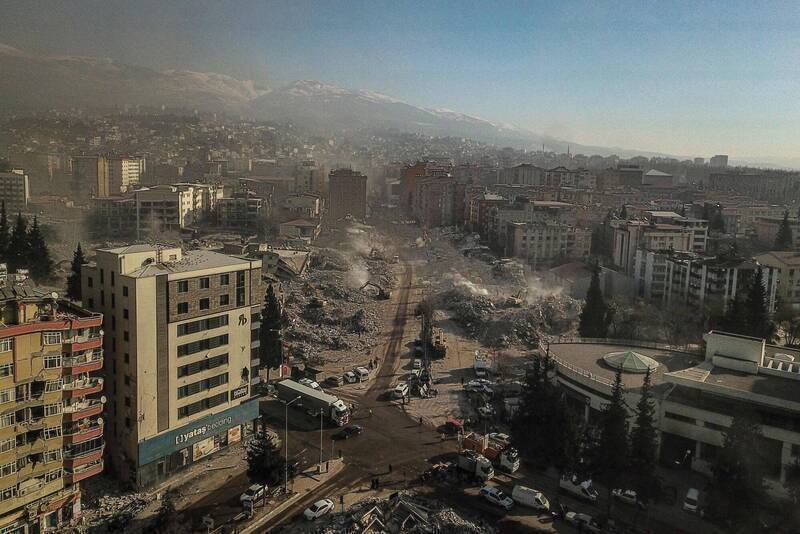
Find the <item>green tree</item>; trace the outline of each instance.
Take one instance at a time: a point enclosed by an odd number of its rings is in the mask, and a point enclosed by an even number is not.
[[[626,220],[628,218],[627,207],[624,203],[621,209],[620,214],[620,216],[619,214],[620,219]]]
[[[747,335],[749,331],[745,314],[745,305],[740,296],[737,296],[729,301],[726,309],[720,321],[720,327],[723,331],[736,334]]]
[[[630,435],[630,471],[633,478],[634,487],[640,499],[646,502],[657,496],[658,481],[655,475],[658,443],[655,422],[655,410],[651,386],[651,373],[649,368],[643,380],[640,399],[637,404],[637,411],[634,425]]]
[[[269,380],[269,374],[271,369],[277,368],[283,363],[282,336],[281,332],[282,324],[281,306],[277,298],[272,283],[267,288],[264,304],[261,313],[261,324],[259,332],[259,339],[260,343],[259,352],[259,356],[261,364],[267,371],[267,383]]]
[[[628,415],[624,397],[624,390],[621,370],[617,369],[611,395],[611,400],[604,408],[599,419],[597,440],[594,444],[595,449],[591,455],[593,462],[592,467],[597,479],[607,487],[609,508],[611,503],[611,490],[620,487],[624,477],[627,473],[628,461]]]
[[[285,458],[280,454],[280,449],[275,440],[271,435],[265,432],[261,432],[255,437],[251,441],[247,448],[246,457],[248,468],[248,473],[251,479],[272,486],[278,485],[284,480]]]
[[[7,260],[9,273],[15,272],[19,269],[24,268],[27,264],[29,246],[27,228],[27,222],[20,212],[18,213],[15,224],[10,236],[8,249]]]
[[[7,215],[5,201],[0,204],[0,260],[7,261],[9,245],[9,228]]]
[[[750,279],[749,289],[746,300],[745,311],[745,316],[747,325],[748,335],[765,339],[770,343],[775,333],[775,327],[771,320],[769,312],[766,291],[763,280],[763,271],[760,266]]]
[[[723,233],[725,232],[725,223],[722,214],[721,206],[720,208],[719,206],[715,209],[709,224],[709,229],[716,232]]]
[[[177,534],[185,532],[180,516],[176,509],[172,495],[169,491],[162,496],[161,503],[154,519],[153,526],[154,531],[158,534]]]
[[[50,253],[38,223],[38,218],[34,216],[33,223],[27,235],[28,248],[25,258],[26,263],[34,280],[39,281],[47,280],[51,276],[53,264]]]
[[[599,268],[596,264],[593,268],[592,277],[580,315],[579,324],[579,332],[582,337],[595,338],[605,338],[613,316],[612,310],[605,301],[600,287],[599,272]]]
[[[786,209],[782,221],[775,238],[774,249],[780,251],[787,251],[792,249],[793,242],[793,238],[791,226],[789,222],[789,213]]]
[[[740,533],[750,531],[757,521],[758,515],[764,504],[765,494],[764,477],[765,473],[764,464],[761,456],[763,449],[761,429],[750,413],[741,413],[735,416],[731,425],[725,434],[724,441],[712,470],[712,478],[708,504],[713,517],[723,518],[739,528]]]
[[[81,300],[81,275],[82,267],[86,262],[80,242],[78,244],[76,249],[75,249],[71,266],[71,271],[67,278],[67,297],[73,300]]]

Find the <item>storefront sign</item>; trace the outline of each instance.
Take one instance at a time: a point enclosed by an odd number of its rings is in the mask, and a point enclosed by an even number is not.
[[[196,461],[205,456],[212,453],[218,449],[217,443],[213,436],[194,444],[192,451],[193,461]]]
[[[241,432],[242,426],[236,426],[228,430],[228,445],[241,441]]]
[[[237,399],[246,396],[248,392],[249,388],[250,387],[246,385],[239,388],[235,389],[231,391],[231,400]]]
[[[253,421],[259,417],[259,408],[258,401],[248,401],[216,414],[210,415],[191,422],[183,426],[146,440],[139,443],[139,465],[142,466],[197,443],[229,429]]]

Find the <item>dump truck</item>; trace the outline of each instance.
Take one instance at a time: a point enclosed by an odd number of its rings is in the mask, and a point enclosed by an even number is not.
[[[286,379],[277,383],[277,392],[278,398],[286,402],[291,402],[295,399],[300,398],[295,404],[302,404],[302,407],[309,412],[318,414],[321,409],[336,426],[344,426],[349,422],[350,416],[349,410],[343,401],[337,397],[309,387],[290,379]]]
[[[458,454],[457,465],[459,469],[470,474],[482,482],[486,482],[494,477],[494,469],[491,462],[484,456],[471,450],[465,450]]]
[[[494,464],[495,467],[509,473],[514,473],[519,469],[520,465],[519,453],[516,449],[512,447],[491,439],[488,435],[481,435],[473,432],[466,435],[462,440],[461,446],[466,450],[471,450],[482,455]]]
[[[447,350],[447,341],[443,331],[439,328],[434,328],[432,334],[431,344],[432,352],[432,356],[438,358],[442,358],[446,356]]]

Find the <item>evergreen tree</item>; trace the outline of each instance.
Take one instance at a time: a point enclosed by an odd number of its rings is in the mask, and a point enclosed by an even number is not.
[[[71,272],[67,278],[67,298],[74,300],[81,300],[81,276],[82,266],[86,263],[82,248],[79,242],[76,249],[75,249],[71,266]]]
[[[271,369],[277,368],[283,363],[282,340],[281,330],[282,322],[281,306],[277,299],[272,283],[267,288],[264,305],[261,312],[261,324],[259,334],[260,345],[259,350],[259,357],[262,366],[267,369],[267,381],[269,381],[269,374]]]
[[[789,221],[789,213],[786,209],[782,221],[775,238],[774,249],[780,251],[787,251],[792,249],[793,239],[792,230]]]
[[[16,272],[18,269],[25,268],[27,264],[29,246],[27,228],[27,222],[20,212],[18,213],[15,224],[10,236],[7,258],[8,268],[9,273]]]
[[[591,456],[594,463],[593,468],[599,481],[607,487],[609,507],[611,502],[611,489],[620,487],[628,465],[628,435],[627,410],[624,399],[624,392],[622,380],[622,372],[618,369],[616,373],[610,402],[605,406],[601,414],[598,427],[598,439],[594,445],[595,450]]]
[[[640,400],[637,404],[637,412],[635,422],[630,437],[630,470],[633,477],[634,487],[640,500],[646,502],[655,497],[658,484],[655,472],[656,467],[658,442],[655,421],[655,410],[651,388],[651,371],[648,369],[643,381]]]
[[[28,248],[25,259],[32,276],[37,282],[45,280],[51,276],[53,264],[47,245],[38,223],[38,218],[34,217],[32,225],[27,235]]]
[[[767,298],[763,280],[763,271],[760,266],[752,277],[749,285],[749,289],[746,300],[745,313],[748,335],[765,339],[770,343],[774,335],[775,327],[771,320],[768,309]]]
[[[5,201],[0,204],[0,261],[7,261],[9,244],[9,228],[7,215]]]
[[[265,432],[261,432],[252,440],[248,446],[246,456],[248,467],[248,473],[251,479],[272,486],[278,485],[284,480],[285,460],[281,454],[280,449],[272,436]]]
[[[627,220],[628,216],[627,209],[627,207],[624,203],[620,212],[620,219]]]
[[[753,527],[763,506],[765,494],[764,477],[765,473],[764,464],[762,459],[763,447],[761,429],[749,413],[735,415],[731,425],[725,434],[724,442],[717,456],[716,462],[712,469],[713,474],[708,504],[713,516],[726,520],[740,528],[742,533],[748,531],[748,527]]]
[[[745,315],[745,306],[741,298],[737,297],[729,301],[725,312],[720,322],[720,327],[723,331],[736,334],[747,335],[748,331],[747,323]]]
[[[592,277],[580,316],[579,325],[579,332],[582,337],[595,338],[605,338],[612,318],[612,311],[605,301],[600,287],[599,272],[599,268],[596,264],[593,268]]]
[[[723,219],[721,208],[717,207],[712,216],[711,220],[709,224],[709,229],[721,233],[725,233],[725,228],[724,217]]]

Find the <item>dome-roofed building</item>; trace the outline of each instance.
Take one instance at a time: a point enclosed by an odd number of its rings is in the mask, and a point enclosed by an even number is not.
[[[646,373],[649,369],[652,373],[660,364],[652,358],[631,350],[626,351],[611,352],[603,356],[603,361],[609,366],[616,370],[618,369],[625,373]]]

